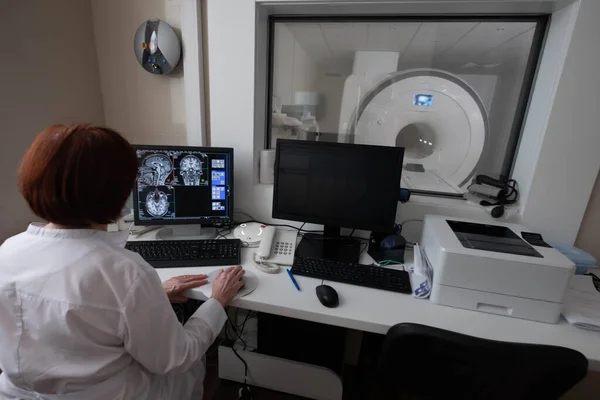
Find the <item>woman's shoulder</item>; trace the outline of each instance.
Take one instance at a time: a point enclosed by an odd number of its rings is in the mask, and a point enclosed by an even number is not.
[[[107,245],[98,250],[98,256],[104,259],[104,262],[112,265],[119,269],[130,270],[136,273],[146,273],[153,271],[153,267],[148,264],[139,254],[128,250],[124,248],[112,245]]]
[[[100,239],[102,235],[67,239],[43,238],[24,235],[17,235],[4,243],[0,249],[0,288],[3,282],[17,283],[23,291],[56,300],[77,304],[98,306],[102,308],[119,308],[130,289],[135,283],[157,273],[139,255]]]
[[[0,249],[4,249],[5,250],[10,249],[15,246],[19,246],[21,242],[23,242],[26,238],[26,232],[22,232],[20,233],[15,235],[4,240],[4,242],[0,243]]]
[[[118,303],[122,304],[130,289],[138,282],[145,282],[156,273],[152,267],[137,254],[116,246],[109,245],[99,247],[90,252],[83,277],[86,282],[95,282],[98,288],[105,287],[113,293]]]

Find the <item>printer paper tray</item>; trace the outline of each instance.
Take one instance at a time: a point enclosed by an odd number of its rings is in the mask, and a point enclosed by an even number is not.
[[[557,303],[526,298],[485,292],[475,290],[443,285],[434,282],[431,295],[431,301],[437,304],[512,317],[549,323],[557,323],[560,318],[562,307],[562,303]]]

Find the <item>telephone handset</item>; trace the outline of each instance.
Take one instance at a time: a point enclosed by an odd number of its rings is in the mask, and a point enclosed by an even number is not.
[[[263,231],[261,241],[255,256],[255,264],[258,269],[264,272],[275,273],[279,271],[279,265],[285,265],[290,266],[293,264],[296,245],[297,231],[287,231],[277,230],[273,227],[267,226]]]

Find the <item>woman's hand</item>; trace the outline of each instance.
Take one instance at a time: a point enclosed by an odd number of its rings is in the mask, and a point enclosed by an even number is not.
[[[212,284],[212,294],[211,298],[213,298],[221,303],[223,307],[229,304],[235,295],[244,285],[244,283],[241,279],[244,274],[244,271],[240,265],[236,267],[229,267],[220,271]]]
[[[171,303],[183,303],[187,302],[188,298],[182,294],[187,290],[208,284],[207,275],[201,274],[199,275],[186,275],[174,277],[164,282],[163,283],[163,287]]]

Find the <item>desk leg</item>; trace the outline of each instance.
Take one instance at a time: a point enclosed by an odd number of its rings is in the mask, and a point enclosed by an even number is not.
[[[363,333],[362,331],[352,330],[348,329],[346,337],[344,357],[344,365],[350,365],[355,367],[358,365],[362,343]]]
[[[342,381],[340,377],[329,369],[322,367],[255,353],[238,350],[237,353],[248,363],[248,376],[247,383],[251,385],[318,400],[342,400]],[[219,378],[239,382],[244,382],[244,366],[229,347],[219,346]]]

